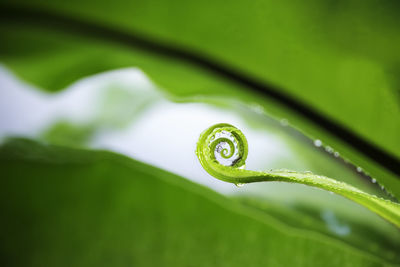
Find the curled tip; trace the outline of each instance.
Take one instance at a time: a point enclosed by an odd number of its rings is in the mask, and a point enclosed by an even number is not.
[[[277,181],[303,184],[315,187],[339,194],[360,204],[368,208],[400,228],[400,205],[391,201],[371,195],[343,182],[337,180],[307,172],[299,172],[287,170],[272,170],[267,172],[244,170],[246,160],[248,152],[248,146],[246,138],[240,130],[229,124],[221,123],[212,126],[207,129],[201,134],[197,144],[196,153],[199,160],[204,169],[211,175],[220,180],[232,183],[238,186],[248,183]]]
[[[223,168],[236,169],[244,167],[248,151],[248,146],[247,141],[243,133],[239,129],[232,125],[224,123],[220,123],[212,126],[207,129],[201,134],[197,144],[196,153],[204,169],[214,176],[216,175],[212,168],[218,166],[219,171]]]

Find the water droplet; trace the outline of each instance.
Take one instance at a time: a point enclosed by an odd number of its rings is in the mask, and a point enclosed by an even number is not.
[[[372,178],[371,182],[372,180],[372,183],[376,183],[376,179]]]
[[[362,172],[362,168],[361,167],[357,167],[357,172]]]
[[[383,191],[385,189],[383,185],[380,187]]]
[[[280,124],[283,126],[287,126],[289,124],[287,119],[284,118],[280,120]]]
[[[334,157],[339,157],[340,153],[339,155],[339,152],[334,152]]]
[[[264,108],[261,106],[255,103],[255,104],[252,105],[251,108],[253,111],[259,114],[263,114],[264,112]]]
[[[314,144],[316,147],[320,147],[322,145],[322,141],[318,139],[316,139],[315,141],[314,139]]]
[[[237,183],[236,186],[239,187],[243,187],[245,185],[242,183]]]
[[[333,151],[333,150],[330,146],[326,146],[325,149],[328,153],[332,153]]]
[[[216,149],[217,153],[220,153],[221,152],[223,148],[222,145],[218,144],[220,145],[217,145]]]

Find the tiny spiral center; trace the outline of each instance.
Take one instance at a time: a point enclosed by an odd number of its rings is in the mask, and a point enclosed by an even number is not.
[[[214,150],[214,155],[219,164],[226,166],[233,166],[235,163],[239,158],[240,157],[238,149],[238,142],[235,138],[230,132],[226,131],[221,131],[216,133],[214,137],[210,139],[215,141],[211,143],[217,142],[215,143],[217,143]]]

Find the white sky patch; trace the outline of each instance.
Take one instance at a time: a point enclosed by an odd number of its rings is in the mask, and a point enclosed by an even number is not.
[[[65,90],[58,93],[47,93],[21,82],[4,68],[0,68],[0,138],[12,135],[22,135],[30,137],[36,137],[43,129],[61,119],[66,119],[78,123],[83,123],[95,119],[99,111],[99,106],[106,89],[114,84],[127,90],[136,91],[144,91],[150,93],[156,93],[156,89],[143,72],[138,69],[132,68],[109,72],[83,79],[75,83]]]

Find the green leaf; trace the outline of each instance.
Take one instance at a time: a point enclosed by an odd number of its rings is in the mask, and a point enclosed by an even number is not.
[[[0,53],[2,61],[27,80],[49,90],[59,90],[83,76],[111,69],[129,66],[140,66],[159,84],[179,100],[205,101],[194,96],[230,97],[262,106],[269,113],[279,118],[288,118],[291,125],[306,133],[309,137],[322,140],[324,144],[334,147],[340,154],[365,170],[396,196],[400,197],[400,179],[394,170],[398,170],[400,152],[400,111],[398,93],[398,57],[399,31],[398,6],[391,2],[379,3],[371,0],[360,3],[356,0],[344,3],[333,3],[324,1],[300,2],[284,1],[278,2],[257,0],[251,4],[235,1],[228,4],[224,1],[176,1],[172,3],[168,1],[116,1],[111,5],[105,1],[5,1],[2,10],[0,29],[1,38]],[[279,92],[333,123],[333,127],[322,126],[314,119],[275,98],[261,97],[249,89],[255,87],[235,79],[216,68],[210,69],[207,62],[218,62],[217,66],[241,75],[233,77],[248,77],[257,84],[273,84],[280,88]],[[19,8],[10,8],[11,3]],[[349,133],[357,138],[348,138]]]
[[[157,266],[225,266],[262,265],[308,266],[312,264],[319,266],[387,266],[398,261],[394,250],[389,261],[380,256],[376,256],[327,236],[285,225],[266,212],[245,207],[218,194],[170,173],[110,152],[78,150],[40,144],[25,140],[11,140],[0,148],[0,164],[3,177],[0,181],[0,211],[2,215],[0,226],[3,230],[0,244],[2,252],[2,262],[9,266],[116,266],[120,265]],[[291,223],[295,224],[301,217],[293,215]]]

